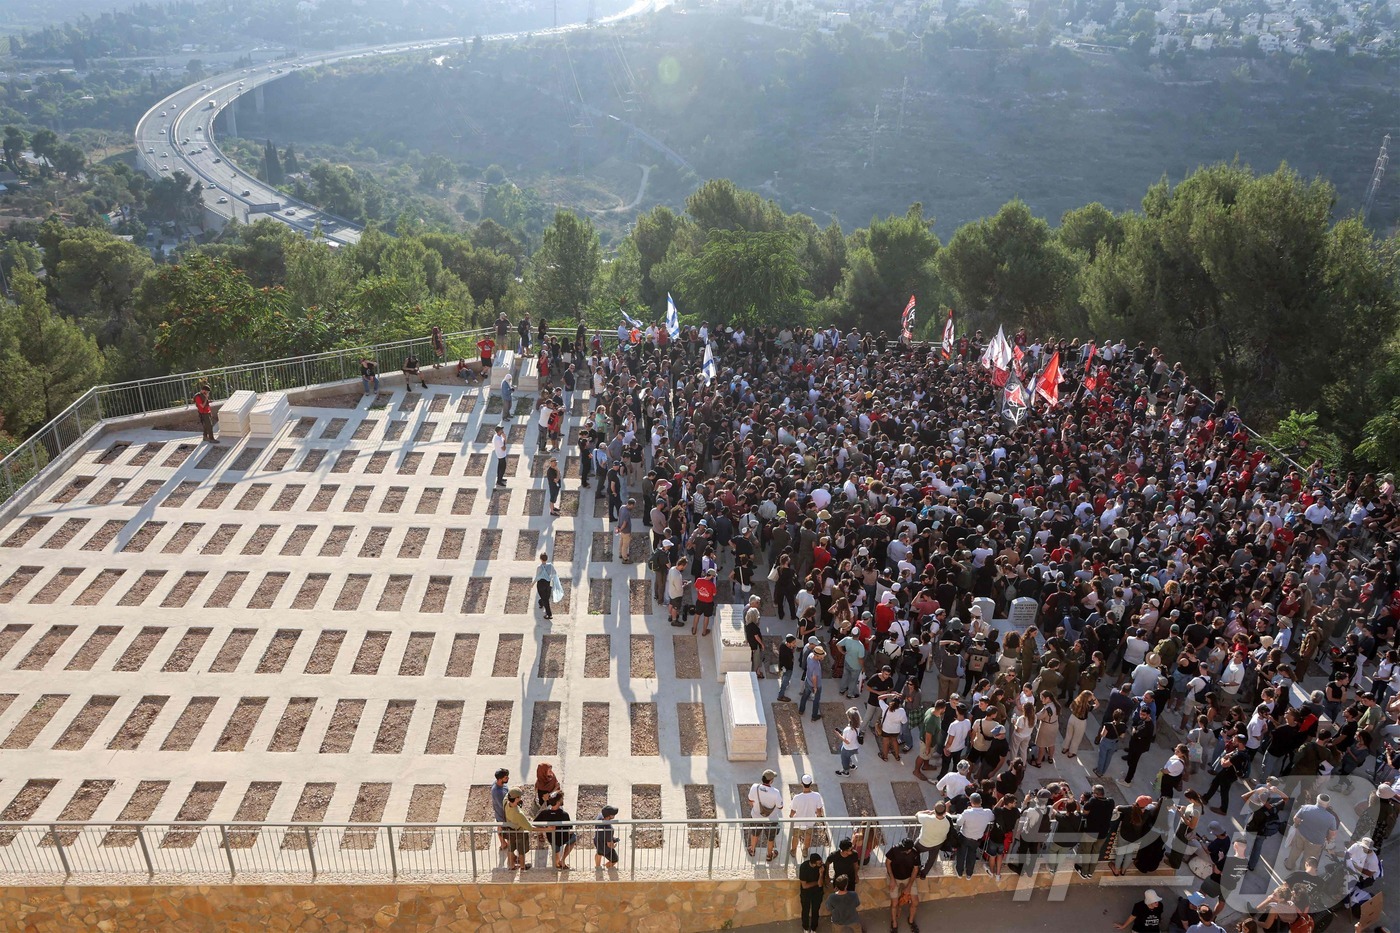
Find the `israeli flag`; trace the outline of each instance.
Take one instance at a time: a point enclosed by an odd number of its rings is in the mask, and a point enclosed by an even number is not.
[[[645,329],[645,325],[638,320],[628,315],[624,308],[619,310],[625,322],[629,328],[641,330]]]
[[[681,332],[678,311],[674,302],[669,292],[667,298],[667,309],[665,323],[666,328],[669,338],[673,340],[679,339]]]
[[[707,344],[705,350],[702,369],[705,383],[708,384],[714,381],[717,375],[717,365],[711,347]]]

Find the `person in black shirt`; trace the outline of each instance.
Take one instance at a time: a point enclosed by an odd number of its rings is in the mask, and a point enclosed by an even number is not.
[[[1133,906],[1130,917],[1116,927],[1119,931],[1128,930],[1130,925],[1132,933],[1158,933],[1162,928],[1163,903],[1159,895],[1151,888],[1144,892],[1143,899]]]
[[[1084,795],[1081,799],[1081,807],[1083,815],[1083,831],[1094,838],[1086,842],[1081,850],[1080,874],[1086,877],[1091,875],[1095,866],[1100,859],[1103,848],[1110,833],[1115,803],[1106,796],[1104,785],[1096,784],[1090,793]]]
[[[780,675],[779,691],[777,697],[779,701],[790,702],[791,698],[786,695],[786,690],[792,678],[795,662],[794,650],[798,643],[796,635],[788,634],[780,645],[778,651],[778,664]],[[804,929],[815,929],[815,927],[810,928],[804,927]]]
[[[886,866],[889,890],[891,925],[892,931],[898,929],[898,913],[900,905],[908,903],[908,923],[912,933],[919,933],[919,928],[915,918],[918,904],[917,871],[919,867],[920,859],[912,838],[906,838],[886,852]]]
[[[549,840],[554,852],[554,864],[556,869],[567,871],[569,867],[565,861],[575,845],[576,839],[571,822],[571,816],[563,807],[564,795],[562,791],[555,791],[548,799],[547,806],[536,815],[533,822],[557,824],[548,833]]]
[[[806,861],[801,863],[798,868],[799,892],[801,911],[802,930],[806,933],[814,933],[818,926],[820,909],[823,899],[823,862],[820,854],[812,852]]]
[[[839,843],[837,851],[828,856],[826,863],[826,882],[831,885],[837,877],[845,876],[849,877],[853,887],[858,878],[861,862],[861,858],[854,848],[853,840],[849,838],[843,838]]]

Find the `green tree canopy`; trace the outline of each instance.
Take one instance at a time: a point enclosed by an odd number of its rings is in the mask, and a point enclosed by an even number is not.
[[[74,322],[55,313],[45,297],[42,285],[27,269],[14,268],[9,278],[15,301],[0,301],[0,384],[6,385],[6,392],[0,394],[0,416],[7,431],[21,434],[53,418],[90,387],[103,380],[104,361],[96,341]]]
[[[556,213],[552,224],[545,230],[541,247],[532,260],[532,298],[540,313],[553,318],[564,317],[578,319],[590,302],[601,259],[598,235],[591,222],[571,212],[561,210]]]

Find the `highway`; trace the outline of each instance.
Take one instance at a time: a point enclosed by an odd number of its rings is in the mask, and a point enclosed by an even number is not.
[[[204,206],[215,214],[247,223],[266,215],[310,237],[319,225],[323,237],[329,242],[346,246],[359,240],[361,226],[293,198],[256,178],[227,159],[214,138],[214,122],[218,114],[241,96],[298,70],[367,56],[443,48],[461,44],[461,36],[310,54],[224,73],[184,87],[155,104],[138,122],[134,136],[140,165],[150,176],[162,179],[180,170],[203,186]],[[563,33],[589,27],[585,22],[546,29],[484,36],[489,42]],[[664,6],[667,0],[637,0],[625,10],[597,21],[597,25],[605,25]]]

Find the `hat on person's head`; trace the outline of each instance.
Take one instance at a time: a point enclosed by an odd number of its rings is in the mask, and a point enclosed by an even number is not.
[[[1210,833],[1215,835],[1224,834],[1224,826],[1218,821],[1211,821],[1208,827]]]
[[[826,650],[821,646],[819,645],[813,648],[812,653],[813,656],[819,659],[825,658],[827,654]]]
[[[662,548],[669,548],[674,546],[674,542],[668,538],[669,539],[664,539],[661,545]]]
[[[1144,808],[1152,804],[1152,798],[1147,795],[1139,795],[1135,801],[1135,806]]]
[[[1323,793],[1316,798],[1316,803],[1321,806],[1331,804],[1331,798],[1329,794]]]
[[[788,643],[797,642],[797,637],[794,633],[790,633],[785,636],[784,641]]]
[[[1372,853],[1376,850],[1374,844],[1372,837],[1363,837],[1357,842],[1365,852]]]
[[[1144,890],[1143,898],[1144,902],[1150,905],[1162,903],[1162,900],[1155,890],[1151,889]]]
[[[807,644],[815,646],[820,644],[820,638],[815,635],[810,635],[807,640]]]
[[[520,800],[523,796],[523,791],[519,788],[513,788],[508,792],[507,797],[508,800]]]
[[[776,772],[771,769],[767,769],[761,775],[763,782],[770,782],[776,778]]]
[[[801,784],[805,786],[810,786],[815,782],[811,774],[803,774],[801,777]]]

